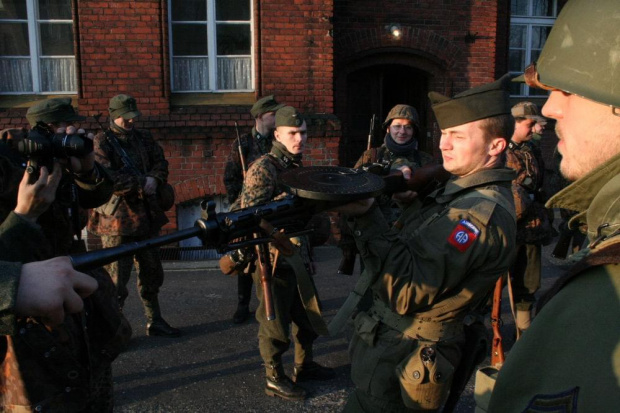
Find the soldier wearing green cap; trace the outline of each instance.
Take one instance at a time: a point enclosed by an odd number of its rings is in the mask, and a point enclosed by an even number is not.
[[[543,191],[544,169],[544,164],[540,150],[532,144],[535,124],[545,119],[539,115],[538,107],[532,102],[523,101],[512,107],[511,112],[515,120],[515,130],[508,145],[506,165],[517,172],[517,177],[514,182],[513,191],[517,216],[517,252],[516,259],[510,271],[516,311],[517,338],[531,325],[531,310],[535,300],[535,294],[540,287],[541,279],[541,271],[542,245],[548,245],[555,234],[549,219],[549,214],[544,205],[546,198]]]
[[[296,383],[308,380],[326,380],[335,377],[335,370],[320,365],[313,360],[313,343],[318,334],[326,334],[326,328],[322,320],[316,298],[314,306],[305,307],[306,300],[301,298],[308,296],[318,297],[308,270],[310,261],[308,240],[305,237],[291,240],[295,246],[293,256],[287,256],[278,253],[271,247],[271,266],[275,269],[272,284],[272,293],[276,320],[267,320],[260,278],[260,271],[255,271],[253,275],[259,301],[256,317],[259,323],[258,336],[260,353],[265,365],[266,375],[265,391],[267,395],[280,397],[289,400],[300,400],[306,398],[306,391]],[[282,171],[301,166],[307,138],[307,126],[304,117],[294,107],[284,106],[276,111],[274,141],[270,152],[254,162],[247,172],[240,198],[240,206],[244,208],[278,199],[286,195],[277,178]],[[290,345],[290,328],[291,322],[295,348],[293,382],[285,373],[281,357]]]
[[[250,164],[260,157],[268,153],[271,149],[275,127],[275,112],[285,105],[277,102],[273,94],[258,99],[249,111],[254,119],[254,126],[250,133],[243,134],[238,141],[236,135],[233,141],[226,165],[223,180],[226,188],[228,200],[232,207],[241,192],[245,172],[243,168],[247,169]],[[251,275],[253,269],[246,262],[236,263],[242,268],[237,279],[238,285],[238,305],[233,317],[233,323],[242,323],[248,319],[250,315],[249,305],[251,299],[253,282]],[[240,155],[241,151],[243,155],[243,163]]]
[[[437,410],[446,402],[449,391],[458,395],[482,354],[465,352],[466,345],[486,338],[485,326],[476,318],[479,309],[484,307],[498,278],[506,273],[514,257],[516,225],[511,185],[516,173],[504,166],[504,154],[514,127],[508,99],[509,77],[505,76],[500,80],[471,89],[450,98],[435,92],[429,94],[441,133],[440,147],[445,169],[454,175],[445,185],[404,210],[397,223],[390,227],[373,199],[350,204],[341,209],[354,217],[351,227],[366,267],[365,271],[371,275],[372,305],[368,310],[359,312],[354,319],[354,335],[350,346],[351,376],[356,388],[349,396],[344,412],[383,412]]]
[[[168,222],[156,195],[158,188],[166,184],[168,176],[168,165],[162,148],[154,139],[149,131],[135,128],[134,122],[142,114],[138,109],[136,99],[129,95],[121,94],[111,98],[109,104],[110,131],[115,136],[119,146],[113,145],[105,133],[101,132],[95,138],[95,151],[97,160],[109,170],[114,183],[114,194],[108,203],[91,211],[88,227],[89,232],[100,235],[104,247],[112,247],[131,242],[144,240],[156,236],[164,224]],[[137,284],[147,319],[147,336],[178,337],[182,331],[169,325],[162,316],[158,295],[164,280],[164,274],[157,247],[137,253],[133,256],[122,258],[106,267],[118,290],[119,300],[122,308],[128,295],[127,286],[134,260],[137,262],[138,280]],[[132,165],[127,165],[123,159],[126,154]]]
[[[2,189],[0,197],[0,260],[13,261],[12,265],[4,265],[0,282],[2,288],[3,324],[2,377],[0,385],[0,410],[83,411],[93,410],[112,411],[113,399],[111,364],[131,335],[130,326],[119,310],[113,285],[107,273],[101,269],[82,274],[70,270],[69,260],[61,255],[83,251],[79,237],[85,222],[79,212],[103,204],[111,195],[112,185],[104,169],[94,159],[94,153],[54,161],[52,172],[45,165],[40,167],[38,180],[32,183],[25,169],[26,161],[14,149],[21,139],[31,139],[12,130],[2,132],[2,152],[0,156],[0,182]],[[37,133],[50,139],[54,133],[65,135],[80,134],[82,139],[91,139],[74,123],[86,119],[76,113],[69,97],[42,100],[27,110],[26,117]],[[12,285],[8,275],[20,267],[23,262],[19,285]],[[17,305],[25,299],[39,301],[25,311]],[[28,267],[37,269],[38,273],[27,275]],[[53,355],[41,356],[52,348]],[[15,309],[9,304],[14,300]]]
[[[570,258],[575,263],[538,302],[536,317],[527,331],[511,350],[499,373],[487,411],[501,413],[532,411],[620,412],[620,171],[620,72],[617,61],[620,54],[619,10],[617,0],[569,0],[560,13],[549,35],[537,62],[526,69],[525,79],[529,86],[550,90],[550,95],[542,110],[543,115],[556,121],[561,173],[572,183],[550,198],[546,207],[568,209],[578,211],[569,221],[570,228],[587,228],[588,246]]]

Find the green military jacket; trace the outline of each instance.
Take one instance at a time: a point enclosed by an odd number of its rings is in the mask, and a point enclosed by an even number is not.
[[[485,299],[499,277],[507,271],[513,259],[516,229],[510,185],[515,176],[513,170],[503,168],[482,170],[466,177],[451,179],[445,187],[429,195],[419,211],[405,211],[400,219],[401,230],[394,228],[390,230],[381,213],[377,210],[356,219],[352,228],[361,254],[368,269],[380,276],[373,287],[375,294],[396,314],[430,318],[434,321],[447,321],[469,310],[472,305]],[[490,200],[470,195],[476,189],[484,189],[500,197],[508,208],[502,207]]]
[[[489,412],[508,412],[541,411],[540,405],[560,411],[587,412],[620,412],[620,265],[608,264],[588,268],[572,279],[544,306],[530,327],[509,353],[500,373],[490,401]],[[547,207],[562,208],[579,211],[571,220],[571,226],[586,224],[591,242],[601,239],[595,246],[586,248],[581,256],[594,256],[596,252],[620,242],[617,232],[620,227],[620,155],[617,155],[582,178],[560,191],[548,201]],[[620,263],[620,255],[616,262]]]

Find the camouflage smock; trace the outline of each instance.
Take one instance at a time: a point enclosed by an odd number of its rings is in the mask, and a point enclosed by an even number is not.
[[[223,181],[227,192],[228,201],[232,205],[238,197],[241,192],[244,180],[243,175],[242,165],[239,152],[239,143],[235,136],[225,168]],[[273,132],[267,135],[261,135],[254,127],[250,133],[242,135],[240,139],[244,160],[244,164],[246,169],[257,159],[266,154],[271,150],[273,138]]]
[[[89,232],[99,235],[117,235],[146,236],[157,232],[168,220],[163,212],[158,206],[156,201],[152,202],[146,199],[142,191],[146,177],[154,177],[160,185],[168,181],[168,163],[165,158],[163,150],[148,131],[134,129],[128,132],[112,123],[111,130],[116,136],[119,143],[131,159],[134,166],[141,172],[140,176],[123,164],[120,154],[116,153],[103,132],[98,134],[95,138],[95,152],[97,161],[107,168],[114,185],[114,195],[122,197],[115,213],[111,215],[105,215],[106,205],[91,211],[88,227]]]

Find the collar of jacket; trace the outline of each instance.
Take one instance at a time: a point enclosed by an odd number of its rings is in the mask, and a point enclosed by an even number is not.
[[[526,145],[527,141],[525,141],[521,143],[517,143],[511,140],[510,140],[508,144],[508,149],[512,150],[529,149],[530,149],[528,145],[527,144]]]
[[[482,169],[470,175],[463,177],[453,177],[447,182],[444,188],[440,188],[428,196],[436,199],[436,202],[441,203],[449,202],[459,196],[464,192],[472,188],[491,185],[502,185],[509,188],[512,182],[517,176],[515,171],[510,168],[501,167],[497,168],[488,168]]]
[[[251,132],[253,137],[256,141],[258,146],[261,151],[261,155],[270,152],[271,146],[273,139],[273,132],[266,135],[264,135],[257,131],[256,127],[253,127]]]
[[[301,162],[302,158],[302,154],[294,155],[289,152],[284,145],[277,141],[274,141],[271,150],[270,154],[285,168],[294,167],[298,167],[302,166]]]
[[[113,133],[117,136],[117,139],[125,141],[129,139],[134,133],[135,129],[127,130],[117,125],[113,122],[110,123],[110,128]]]
[[[569,227],[574,228],[583,224],[587,224],[589,240],[593,240],[602,236],[608,236],[620,228],[620,153],[604,163],[585,176],[569,185],[550,198],[546,204],[547,208],[563,208],[579,212],[573,216],[569,222]],[[600,225],[608,225],[599,230]]]

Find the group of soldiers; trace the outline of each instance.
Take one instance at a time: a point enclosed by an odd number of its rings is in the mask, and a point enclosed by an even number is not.
[[[451,176],[428,195],[410,190],[351,202],[332,209],[340,215],[365,265],[349,304],[334,319],[352,319],[351,377],[355,386],[343,410],[347,412],[439,411],[471,375],[481,359],[470,343],[486,340],[483,318],[495,282],[508,274],[514,279],[519,336],[498,375],[487,412],[556,411],[616,411],[620,408],[618,334],[620,330],[620,228],[620,96],[617,65],[618,46],[617,13],[614,0],[568,0],[557,20],[537,61],[526,69],[523,80],[531,87],[551,91],[541,114],[555,121],[561,172],[572,183],[547,200],[542,191],[541,165],[535,144],[528,144],[546,121],[532,103],[509,105],[510,75],[449,97],[433,91],[428,96],[441,133],[439,145],[443,167]],[[38,176],[8,155],[0,157],[5,205],[0,241],[23,249],[2,248],[2,316],[6,345],[4,361],[3,405],[6,410],[110,411],[112,407],[111,362],[128,342],[131,330],[122,313],[128,277],[121,262],[109,268],[111,279],[98,272],[88,275],[75,272],[64,257],[35,261],[68,253],[58,229],[45,230],[43,216],[59,209],[51,224],[76,217],[75,207],[92,208],[88,230],[104,237],[104,246],[155,235],[164,223],[154,195],[166,183],[167,166],[159,148],[147,132],[134,129],[133,120],[139,115],[134,98],[121,94],[110,101],[110,129],[95,136],[94,154],[64,159],[62,165],[38,166]],[[230,254],[226,272],[239,275],[239,304],[233,320],[240,323],[248,318],[252,279],[256,287],[259,352],[265,364],[265,394],[294,401],[308,397],[300,381],[333,379],[335,371],[313,361],[313,341],[337,330],[322,320],[317,291],[312,279],[312,249],[306,235],[289,239],[267,222],[260,223],[265,235],[277,240],[265,248],[250,248]],[[232,209],[244,208],[280,199],[288,193],[277,177],[301,165],[307,142],[307,118],[295,108],[279,104],[272,95],[259,100],[251,110],[256,126],[234,144],[224,177]],[[386,116],[384,144],[363,154],[360,164],[385,162],[408,179],[433,159],[417,150],[418,114],[412,106],[398,105]],[[588,244],[571,258],[577,263],[539,301],[533,318],[534,294],[540,285],[540,248],[554,236],[545,207],[574,211],[568,225],[585,231]],[[164,322],[156,297],[164,275],[154,255],[135,257],[139,265],[138,285],[148,319],[147,334],[177,336],[181,332]],[[50,119],[50,107],[32,107],[28,119],[34,127],[40,120],[61,133],[84,133],[70,123],[80,120],[67,100],[55,101],[67,116]],[[292,379],[285,374],[281,356],[289,348],[292,334],[295,354]],[[266,267],[273,273],[271,303],[266,303],[261,276]],[[4,131],[3,138],[9,147],[19,140],[19,131]],[[68,176],[67,200],[56,191]],[[38,288],[45,281],[49,294]]]

